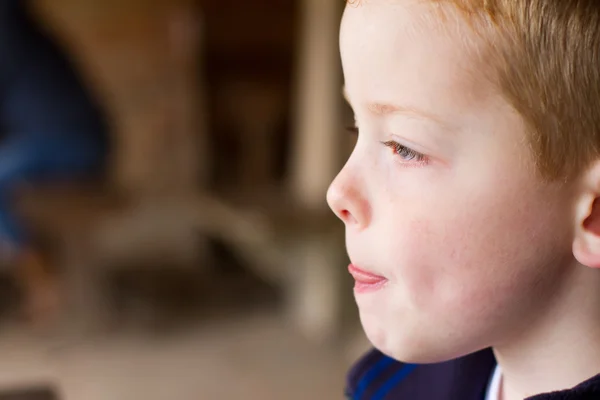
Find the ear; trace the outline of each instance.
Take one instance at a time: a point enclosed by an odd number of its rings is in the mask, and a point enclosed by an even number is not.
[[[581,190],[576,202],[576,218],[575,235],[573,245],[573,254],[579,263],[587,267],[600,269],[600,162],[596,162],[585,174],[581,182]]]

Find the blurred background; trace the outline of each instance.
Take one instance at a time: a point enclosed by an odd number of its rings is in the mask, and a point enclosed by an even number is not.
[[[353,117],[343,102],[337,38],[343,0],[1,0],[0,19],[0,400],[273,399],[342,399],[347,366],[368,346],[359,329],[346,262],[343,226],[326,207],[325,190],[350,153],[354,139],[345,132]]]

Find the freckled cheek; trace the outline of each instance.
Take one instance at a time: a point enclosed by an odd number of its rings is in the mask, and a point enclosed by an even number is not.
[[[411,214],[420,216],[405,220],[400,224],[391,224],[389,229],[395,228],[390,238],[388,254],[392,254],[389,275],[393,284],[403,294],[402,298],[416,308],[436,309],[441,303],[450,308],[463,306],[481,298],[481,294],[487,292],[492,284],[493,278],[487,269],[490,258],[494,258],[494,249],[490,248],[488,239],[491,232],[486,229],[499,229],[483,222],[483,216],[470,215],[442,216],[431,212]]]
[[[456,263],[457,248],[465,246],[459,236],[452,236],[450,232],[444,233],[444,229],[438,229],[439,221],[435,221],[433,216],[429,216],[410,220],[402,220],[402,229],[396,228],[389,244],[390,250],[389,254],[393,254],[391,260],[389,274],[392,284],[398,288],[412,305],[418,308],[425,307],[434,299],[434,295],[438,297],[443,289],[444,281],[450,278],[452,265]]]

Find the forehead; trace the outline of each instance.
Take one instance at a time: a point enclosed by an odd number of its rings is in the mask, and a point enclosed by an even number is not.
[[[467,24],[456,14],[438,9],[424,1],[412,0],[365,0],[357,4],[351,4],[346,7],[341,27],[340,44],[346,87],[352,103],[355,97],[370,101],[392,102],[400,97],[432,106],[441,111],[453,112],[456,108],[480,101],[482,96],[489,96],[490,85],[486,79],[486,69],[477,56],[482,46]]]

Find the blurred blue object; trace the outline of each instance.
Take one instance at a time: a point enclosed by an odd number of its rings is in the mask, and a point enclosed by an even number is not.
[[[26,236],[12,212],[11,196],[15,188],[22,183],[61,181],[100,174],[104,169],[109,149],[109,131],[104,113],[86,86],[69,58],[56,42],[39,25],[28,11],[28,0],[0,0],[0,242],[21,246],[26,244]]]

